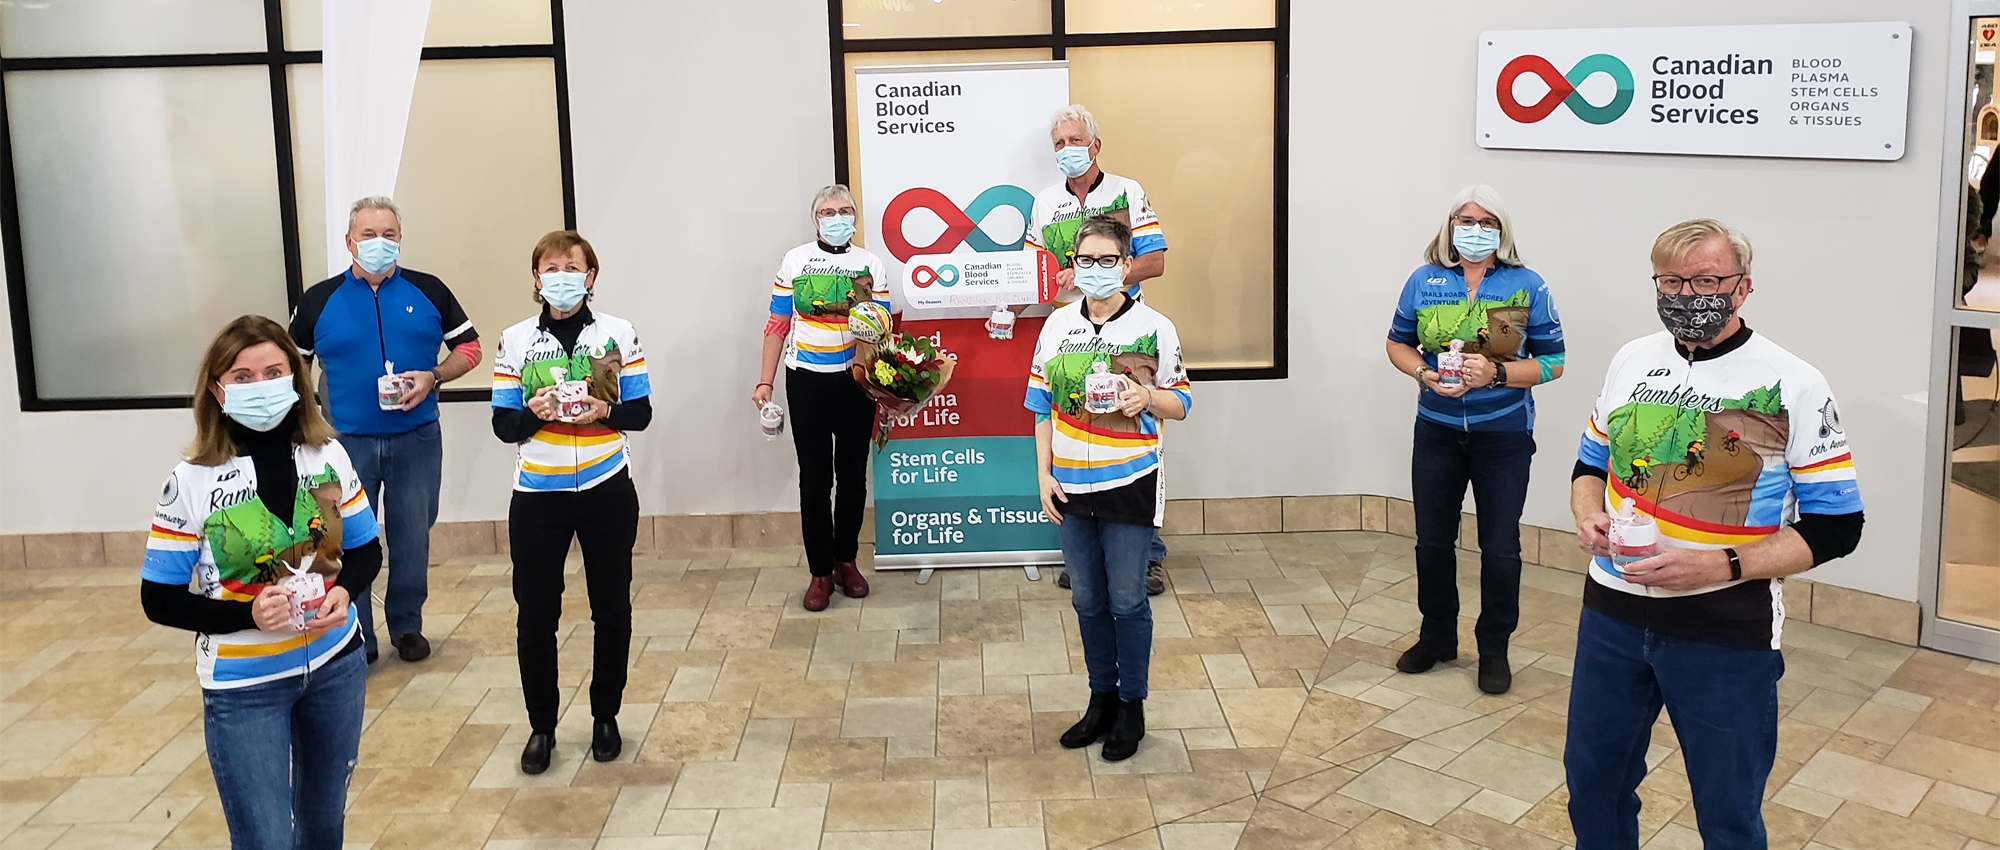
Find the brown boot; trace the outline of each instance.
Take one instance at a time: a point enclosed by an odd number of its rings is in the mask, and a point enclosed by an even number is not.
[[[803,597],[802,603],[804,608],[809,611],[823,611],[828,607],[833,590],[833,576],[813,576]]]
[[[851,598],[862,598],[868,596],[870,586],[854,561],[845,561],[839,563],[836,568],[835,577],[842,593]]]

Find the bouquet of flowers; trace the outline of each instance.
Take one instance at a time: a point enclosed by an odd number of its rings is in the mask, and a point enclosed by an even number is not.
[[[851,367],[857,383],[879,405],[875,439],[878,447],[886,444],[893,420],[920,406],[930,398],[949,380],[955,361],[938,350],[927,337],[892,333],[875,346],[874,357]]]

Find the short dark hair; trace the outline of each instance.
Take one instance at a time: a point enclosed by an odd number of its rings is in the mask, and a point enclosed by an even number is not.
[[[1077,231],[1073,245],[1080,246],[1086,236],[1098,236],[1111,239],[1117,244],[1120,258],[1131,256],[1131,247],[1132,237],[1130,229],[1118,219],[1107,215],[1098,215],[1085,220]]]

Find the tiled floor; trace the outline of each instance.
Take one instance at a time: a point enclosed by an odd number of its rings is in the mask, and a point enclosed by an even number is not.
[[[515,764],[526,734],[513,653],[513,614],[504,555],[434,565],[428,625],[437,653],[418,665],[385,659],[371,676],[368,719],[348,814],[348,848],[840,849],[1081,848],[1560,848],[1569,840],[1560,756],[1581,575],[1528,567],[1513,694],[1491,698],[1476,691],[1469,662],[1413,678],[1390,668],[1417,623],[1408,539],[1361,532],[1171,539],[1172,593],[1154,600],[1157,630],[1148,737],[1136,759],[1116,765],[1054,743],[1086,699],[1074,620],[1063,591],[1010,570],[941,572],[925,587],[905,573],[875,575],[873,596],[812,615],[796,606],[804,575],[796,549],[645,554],[638,562],[633,669],[621,719],[629,744],[611,765],[585,759],[587,711],[567,711],[555,765],[542,777],[521,776]],[[0,848],[223,847],[228,842],[205,759],[188,636],[148,624],[138,612],[135,570],[0,572]],[[1788,625],[1780,752],[1766,807],[1773,848],[1993,850],[2000,842],[2000,668],[1798,623]],[[1699,847],[1672,729],[1661,723],[1642,795],[1647,848]],[[565,696],[586,679],[590,628],[578,580],[566,601]]]

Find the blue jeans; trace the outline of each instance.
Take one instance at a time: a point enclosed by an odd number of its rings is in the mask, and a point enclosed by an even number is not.
[[[1060,543],[1071,584],[1071,601],[1078,615],[1090,690],[1094,693],[1117,692],[1123,701],[1146,699],[1154,620],[1145,588],[1146,552],[1156,530],[1149,526],[1100,521],[1094,517],[1067,515],[1059,527]]]
[[[1781,653],[1770,649],[1744,649],[1663,636],[1585,607],[1579,626],[1564,758],[1570,795],[1569,811],[1578,850],[1634,850],[1639,846],[1638,817],[1641,803],[1636,791],[1647,770],[1645,760],[1652,726],[1664,704],[1680,742],[1704,847],[1710,850],[1762,850],[1768,845],[1760,807],[1777,745],[1778,704],[1776,686],[1785,669]]]
[[[1147,549],[1146,559],[1148,563],[1163,563],[1168,552],[1158,528],[1154,528],[1151,535],[1151,539]]]
[[[233,847],[237,850],[321,850],[342,848],[346,796],[358,753],[365,699],[366,663],[360,651],[353,651],[329,661],[316,671],[247,687],[203,691],[205,742]]]
[[[340,441],[349,454],[370,503],[384,528],[388,553],[384,605],[389,635],[397,636],[422,633],[422,609],[426,600],[430,532],[438,513],[442,463],[441,435],[438,423],[430,422],[406,433],[391,435],[341,435]],[[370,652],[376,651],[373,604],[368,594],[356,594],[361,629]]]
[[[1412,499],[1417,541],[1415,547],[1419,610],[1423,616],[1420,638],[1447,648],[1457,648],[1459,604],[1456,549],[1465,494],[1469,483],[1476,500],[1481,566],[1481,611],[1474,630],[1480,655],[1504,655],[1519,620],[1519,594],[1521,570],[1519,522],[1527,495],[1530,465],[1536,447],[1530,431],[1464,431],[1419,418],[1414,430],[1412,460]]]

